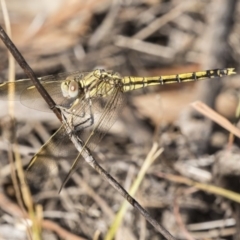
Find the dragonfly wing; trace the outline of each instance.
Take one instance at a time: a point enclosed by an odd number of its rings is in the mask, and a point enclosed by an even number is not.
[[[12,89],[14,93],[14,100],[21,101],[22,104],[30,108],[42,111],[50,112],[51,111],[48,106],[42,98],[30,79],[21,79],[23,80],[18,80],[14,82],[5,82],[0,85],[0,99],[5,101],[9,100],[8,93],[9,95],[9,89]],[[43,86],[51,96],[56,103],[57,104],[67,108],[70,106],[73,100],[64,98],[61,91],[61,83],[69,77],[78,79],[82,79],[86,75],[90,73],[86,72],[82,73],[78,71],[70,73],[62,73],[54,75],[50,75],[38,78]]]
[[[14,91],[14,100],[19,101],[20,99],[21,94],[23,90],[31,86],[32,84],[32,82],[31,81],[27,79],[23,79],[15,82],[4,82],[0,84],[0,100],[7,101],[9,100],[9,92],[11,88],[11,91]]]
[[[93,109],[99,109],[99,102],[105,100],[105,103],[102,103],[101,109],[100,114],[98,112],[99,118],[100,119],[95,119],[98,121],[95,121],[93,125],[93,129],[91,135],[92,136],[87,145],[91,150],[94,150],[95,148],[99,143],[102,139],[108,132],[117,119],[117,115],[123,106],[124,100],[123,95],[120,89],[116,88],[111,96],[108,97],[104,99],[94,99],[93,102]]]
[[[35,86],[31,86],[29,87],[24,89],[20,97],[20,100],[23,105],[27,107],[41,111],[51,112],[52,111],[47,104],[38,91]],[[61,82],[63,81],[54,82],[50,81],[48,82],[43,82],[42,85],[46,90],[48,93],[52,98],[56,104],[67,108],[69,107],[73,100],[71,99],[64,98],[62,94],[61,87]]]
[[[108,97],[102,98],[101,93],[107,89],[102,89],[106,86],[103,84],[96,87],[95,90],[91,89],[91,97],[87,97],[87,94],[77,99],[69,109],[62,109],[66,122],[73,130],[73,134],[77,134],[78,137],[83,140],[83,151],[88,151],[88,147],[92,151],[96,145],[108,131],[115,121],[116,119],[116,110],[122,106],[123,100],[122,93],[120,88],[114,86],[110,89],[111,93]],[[57,132],[40,150],[34,157],[31,162],[28,169],[31,171],[33,169],[41,169],[47,173],[53,169],[52,165],[55,166],[56,162],[53,164],[49,164],[49,158],[59,158],[60,154],[56,156],[56,152],[59,152],[59,148],[62,149],[66,149],[66,146],[61,145],[62,147],[60,148],[58,143],[59,139],[65,139],[60,142],[65,144],[65,140],[70,141],[66,135],[64,127],[57,131]],[[82,154],[80,152],[73,162],[72,166],[63,183],[63,186],[72,174],[77,167]],[[92,126],[92,131],[90,135],[86,136],[84,129]],[[58,144],[58,149],[54,146]],[[70,158],[72,161],[72,156]],[[69,160],[69,156],[67,157]]]

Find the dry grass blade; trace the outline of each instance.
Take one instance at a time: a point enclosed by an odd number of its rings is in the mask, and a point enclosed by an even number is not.
[[[225,118],[220,115],[216,112],[210,108],[202,102],[198,101],[195,102],[191,104],[191,106],[195,107],[193,108],[200,112],[204,115],[220,125],[221,126],[227,130],[231,133],[232,133],[236,136],[240,138],[240,130],[236,127],[230,122]]]
[[[176,18],[185,11],[198,2],[196,1],[192,1],[192,0],[190,1],[178,3],[180,4],[173,9],[167,14],[153,21],[150,25],[145,28],[142,29],[137,33],[132,37],[139,39],[145,39],[148,37],[165,24],[170,21]]]
[[[135,195],[147,171],[152,164],[159,156],[163,151],[163,149],[158,149],[158,144],[155,142],[154,142],[152,147],[145,160],[139,172],[137,177],[133,183],[129,191],[129,194],[133,196]],[[106,235],[105,240],[109,240],[113,239],[123,219],[124,215],[128,208],[128,206],[129,206],[127,201],[124,201],[120,209],[114,219],[111,226]]]
[[[45,220],[41,221],[41,226],[42,228],[47,230],[56,232],[58,236],[62,239],[81,240],[86,240],[86,239],[75,235],[68,231],[64,229],[55,223],[49,220]],[[7,199],[6,196],[0,193],[0,207],[10,214],[14,216],[22,218],[26,218],[19,206]]]
[[[238,203],[240,203],[240,194],[237,193],[223,188],[208,184],[205,184],[193,181],[187,178],[182,177],[171,174],[163,173],[158,172],[157,174],[156,172],[156,176],[167,179],[174,182],[185,184],[187,185],[196,187],[198,189],[205,191],[209,193],[218,195],[229,199]]]
[[[9,145],[8,157],[10,162],[11,168],[12,178],[17,199],[19,205],[23,213],[26,214],[23,202],[23,200],[28,209],[33,225],[32,232],[28,222],[25,218],[26,230],[29,239],[36,239],[36,240],[40,239],[40,230],[37,223],[33,209],[33,204],[30,192],[27,186],[25,185],[24,180],[25,179],[23,169],[19,152],[17,144],[13,144],[12,142],[16,142],[15,133],[12,134],[14,135],[13,139],[8,139]],[[9,107],[9,113],[11,118],[12,126],[13,126],[9,131],[15,131],[14,112],[14,93],[15,91],[13,83],[8,91],[9,103],[8,101]],[[9,58],[8,62],[9,64],[9,72],[8,76],[10,82],[15,82],[15,61],[9,50],[8,54]],[[11,27],[7,7],[5,1],[1,0],[1,4],[5,23],[8,34],[11,36]],[[16,169],[18,176],[19,181],[18,182],[15,170]],[[24,197],[22,201],[21,195]],[[12,160],[15,159],[15,163],[14,160]]]

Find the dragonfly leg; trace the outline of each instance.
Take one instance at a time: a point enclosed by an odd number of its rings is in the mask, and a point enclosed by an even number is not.
[[[89,127],[93,125],[94,123],[94,116],[92,110],[92,103],[90,98],[88,98],[89,104],[89,114],[90,116],[86,119],[83,121],[79,123],[74,125],[74,130],[77,132]],[[85,117],[85,114],[84,115]]]
[[[91,120],[91,116],[90,118],[89,118],[85,120],[80,123],[76,124],[78,125],[73,125],[72,121],[71,120],[71,125],[69,125],[69,121],[65,121],[66,124],[68,124],[68,126],[72,129],[70,133],[70,136],[74,135],[73,134],[78,136],[78,132],[79,133],[86,128],[90,127],[92,124],[93,120]],[[84,124],[88,123],[87,125]],[[90,120],[92,121],[90,121],[90,124],[89,121]]]
[[[90,116],[90,117],[83,121],[84,122],[78,123],[78,124],[74,126],[74,130],[75,132],[82,131],[82,130],[91,126],[92,126],[94,121],[92,116]],[[88,123],[87,124],[87,125],[84,124]]]
[[[90,97],[88,97],[84,99],[86,101],[80,109],[78,109],[79,104],[73,105],[72,107],[68,108],[64,107],[60,105],[57,106],[61,111],[64,121],[72,131],[72,134],[76,134],[83,130],[84,129],[89,127],[93,125],[94,123],[94,117],[92,109],[92,102]]]

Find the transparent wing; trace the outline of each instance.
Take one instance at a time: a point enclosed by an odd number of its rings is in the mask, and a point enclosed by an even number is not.
[[[102,98],[98,92],[103,92],[104,84],[97,86],[94,93],[92,89],[91,90],[94,97],[90,98],[83,96],[76,100],[72,107],[69,109],[62,109],[63,112],[66,119],[66,123],[73,128],[73,134],[77,134],[78,137],[84,141],[85,145],[88,149],[93,150],[101,140],[103,136],[107,133],[116,120],[117,112],[116,110],[122,107],[123,99],[122,92],[118,87],[110,89],[111,93],[110,97]],[[48,142],[46,142],[36,155],[32,159],[29,165],[28,170],[27,179],[30,179],[32,175],[36,178],[36,174],[41,176],[39,182],[45,181],[57,168],[57,163],[59,159],[66,158],[71,163],[73,163],[71,169],[67,175],[63,184],[64,185],[77,167],[80,161],[81,155],[74,148],[65,130],[63,125],[51,138]],[[91,126],[92,128],[90,135],[86,134],[86,129]]]
[[[15,100],[19,100],[23,105],[36,110],[51,112],[48,106],[37,90],[33,85],[31,79],[22,79],[24,80],[19,80],[13,83],[11,82],[5,82],[0,85],[0,100],[8,100],[8,91],[10,87],[14,90],[15,96]],[[62,73],[54,75],[51,75],[39,78],[40,82],[56,103],[58,105],[68,108],[71,104],[73,100],[64,98],[61,91],[61,83],[66,80],[68,76],[75,77],[79,79],[83,78],[89,72],[82,73],[78,71],[77,72],[67,73]]]
[[[121,90],[116,88],[111,96],[104,99],[101,99],[101,101],[105,101],[105,104],[102,104],[102,111],[98,111],[100,112],[99,117],[95,123],[94,121],[93,128],[93,132],[92,139],[90,139],[87,145],[91,150],[94,150],[95,148],[106,134],[107,134],[109,130],[115,122],[116,121],[118,112],[120,111],[123,105],[124,101],[123,95],[121,91],[119,91]],[[100,99],[94,99],[93,104],[93,109],[97,109],[96,105],[99,105]]]
[[[34,86],[32,86],[23,90],[20,97],[20,101],[24,106],[41,111],[51,112],[52,111],[47,104],[38,91]],[[65,107],[69,107],[73,100],[71,99],[64,98],[61,91],[61,82],[59,81],[57,82],[48,82],[42,83],[43,86],[52,98],[57,105],[60,105]]]

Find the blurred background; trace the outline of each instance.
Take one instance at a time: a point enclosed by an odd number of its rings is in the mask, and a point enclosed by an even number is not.
[[[238,121],[235,115],[238,106],[240,85],[239,76],[235,76],[208,80],[202,82],[151,87],[124,94],[125,105],[112,128],[96,149],[95,155],[101,165],[127,189],[131,186],[154,142],[165,150],[148,170],[136,195],[136,199],[145,207],[158,222],[162,224],[178,239],[240,239],[240,213],[239,202],[206,190],[208,185],[213,185],[239,193],[239,177],[240,173],[239,140],[229,137],[229,132],[191,108],[189,104],[197,100],[202,101],[238,127]],[[121,75],[150,76],[157,76],[228,67],[239,69],[240,46],[239,42],[240,20],[240,0],[230,0],[201,1],[193,0],[112,0],[54,0],[50,1],[24,0],[8,0],[6,3],[11,25],[12,39],[38,77],[57,73],[77,71],[84,72],[99,68],[111,70]],[[103,239],[124,199],[90,167],[83,163],[59,196],[58,191],[64,174],[68,171],[67,158],[59,162],[58,172],[46,182],[32,189],[33,203],[42,206],[42,226],[41,233],[43,239],[57,239],[69,237],[69,239]],[[15,134],[24,168],[33,155],[51,136],[60,124],[53,114],[29,109],[16,102],[15,114],[16,122],[14,130],[8,123],[8,102],[0,101],[1,130],[2,134],[0,148],[0,239],[28,239],[24,222],[20,221],[22,215],[11,178],[11,165],[8,160],[9,144],[4,137]],[[162,239],[159,233],[138,213],[130,207],[124,215],[123,221],[114,239]],[[0,82],[8,81],[8,54],[4,44],[0,42]],[[202,188],[182,183],[183,179],[192,180],[202,184]],[[16,79],[26,78],[21,68],[16,64]],[[1,11],[0,16],[0,23],[4,28],[4,19]],[[64,233],[73,235],[60,235]]]

